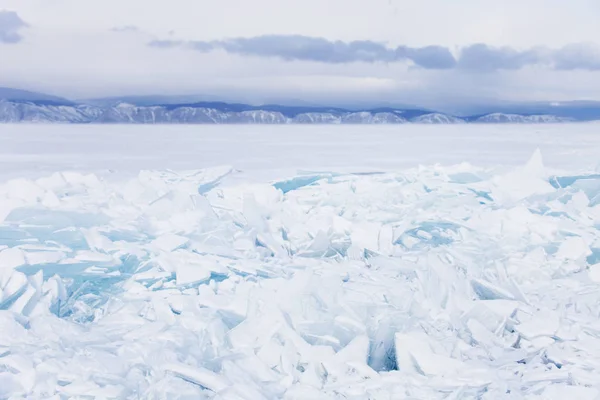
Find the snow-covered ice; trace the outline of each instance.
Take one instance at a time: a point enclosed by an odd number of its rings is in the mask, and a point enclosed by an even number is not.
[[[47,176],[52,173],[72,170],[105,176],[114,171],[134,176],[141,170],[193,170],[231,164],[238,172],[227,180],[245,183],[251,180],[256,182],[295,177],[298,171],[361,172],[393,171],[423,165],[451,165],[465,162],[486,167],[522,165],[536,149],[540,149],[548,166],[572,171],[600,167],[600,141],[598,137],[600,123],[547,125],[425,125],[307,126],[297,125],[293,126],[169,125],[72,125],[0,124],[0,179]]]
[[[246,147],[247,158],[227,137],[259,145],[258,139],[244,138],[246,127],[228,128],[221,139],[221,153],[197,162],[198,169],[165,169],[195,164],[192,159],[166,160],[157,150],[140,160],[155,136],[134,149],[116,139],[122,127],[108,127],[116,154],[129,154],[121,160],[103,157],[94,144],[98,137],[76,138],[76,144],[63,142],[68,134],[36,138],[47,146],[34,143],[31,129],[60,132],[57,127],[3,127],[0,131],[14,153],[1,149],[0,162],[11,166],[0,185],[0,398],[372,399],[599,399],[600,387],[600,189],[598,125],[564,125],[516,133],[507,128],[479,127],[485,135],[506,133],[508,137],[485,136],[471,141],[474,130],[447,126],[415,130],[447,144],[446,155],[432,143],[433,155],[412,153],[408,160],[385,161],[386,154],[407,154],[401,143],[416,151],[419,139],[402,130],[385,145],[389,128],[347,129],[350,143],[314,135],[321,127],[304,130],[316,142],[300,145],[306,137],[284,137],[280,153]],[[349,151],[357,132],[375,132],[372,144],[364,137]],[[296,150],[307,156],[305,164],[288,159]],[[63,156],[67,150],[82,152],[78,162]],[[361,152],[373,158],[381,147],[382,161],[360,159]],[[515,149],[511,158],[495,162],[512,145]],[[31,157],[26,157],[25,138],[31,139]],[[273,165],[272,178],[265,174],[267,163]],[[570,129],[573,134],[561,139],[558,134]],[[303,131],[285,128],[280,135]],[[138,171],[153,163],[156,169]],[[198,151],[201,159],[212,151]]]

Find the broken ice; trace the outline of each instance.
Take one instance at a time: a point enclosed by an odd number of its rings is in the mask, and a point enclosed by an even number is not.
[[[197,171],[144,171],[128,182],[112,182],[80,173],[59,173],[36,180],[17,179],[0,185],[0,398],[67,398],[360,399],[437,398],[441,399],[560,398],[595,399],[600,396],[600,301],[600,187],[597,173],[549,174],[539,152],[523,167],[502,175],[465,164],[453,167],[426,167],[387,174],[356,174],[314,173],[263,184],[218,185],[233,170],[228,167]]]

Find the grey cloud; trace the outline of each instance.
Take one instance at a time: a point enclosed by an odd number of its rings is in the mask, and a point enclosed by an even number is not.
[[[372,63],[381,62],[387,63],[405,61],[410,61],[420,68],[437,70],[450,69],[459,69],[482,72],[489,72],[501,70],[518,70],[528,66],[544,66],[559,70],[600,70],[600,50],[590,45],[574,44],[555,50],[540,48],[534,48],[521,51],[508,47],[494,47],[483,44],[476,44],[462,48],[458,57],[454,56],[448,48],[440,46],[430,46],[414,48],[405,46],[394,48],[372,41],[332,41],[322,38],[297,35],[266,35],[248,38],[236,38],[217,41],[193,41],[157,40],[150,42],[149,46],[159,48],[185,48],[201,52],[208,52],[219,50],[238,55],[270,58],[278,58],[288,61],[308,61],[333,64],[360,62]]]
[[[591,71],[600,70],[600,49],[592,45],[579,43],[567,45],[555,50],[538,47],[522,51],[518,51],[509,47],[496,48],[481,44],[476,44],[462,49],[459,59],[458,67],[463,69],[481,71],[512,70],[517,70],[529,66],[545,66],[557,70],[586,70]]]
[[[596,47],[586,44],[572,44],[564,47],[554,53],[553,59],[555,68],[559,70],[569,70],[582,69],[596,71],[600,70],[600,50]]]
[[[208,42],[204,41],[191,41],[187,42],[168,40],[156,40],[149,43],[150,47],[165,48],[183,47],[202,52],[208,52],[220,49],[232,54],[250,56],[279,58],[288,61],[309,61],[336,64],[359,62],[394,62],[406,60],[410,60],[420,67],[438,69],[452,68],[456,62],[449,50],[438,46],[432,46],[421,48],[400,47],[395,49],[373,41],[354,41],[350,42],[334,41],[329,41],[323,38],[316,38],[298,35],[285,36],[281,35],[265,35],[251,38],[239,38]]]
[[[19,31],[23,28],[28,26],[18,15],[18,14],[12,11],[0,10],[0,43],[5,43],[12,44],[20,42],[23,38]]]
[[[112,32],[123,33],[128,33],[139,32],[139,28],[133,25],[127,25],[125,26],[118,26],[111,29]]]
[[[208,52],[213,51],[216,47],[213,43],[209,42],[195,41],[189,41],[191,42],[187,42],[186,46],[191,49],[196,51],[203,52]]]
[[[368,41],[355,41],[347,43],[340,41],[329,41],[325,39],[294,35],[290,36],[266,35],[252,38],[238,38],[213,43],[214,46],[222,48],[229,53],[265,57],[276,57],[291,61],[295,60],[334,63],[389,61],[394,61],[394,52],[380,44]]]
[[[164,49],[180,47],[185,43],[183,41],[171,40],[154,40],[150,42],[147,44],[151,47]]]
[[[476,44],[463,48],[459,58],[458,67],[463,69],[484,71],[505,70],[517,70],[529,65],[536,65],[544,62],[544,58],[541,50],[534,49],[523,51],[518,51],[508,47],[497,48],[489,46],[485,44]]]
[[[415,64],[428,69],[449,69],[454,68],[457,62],[449,49],[439,46],[429,46],[421,48],[412,48],[401,46],[396,50],[396,54],[404,58],[412,60]]]
[[[252,38],[240,38],[211,43],[213,47],[221,48],[230,53],[266,57],[275,57],[290,61],[310,61],[336,64],[358,62],[372,63],[377,62],[395,62],[409,60],[422,68],[443,69],[451,67],[455,64],[454,58],[448,49],[436,46],[432,46],[421,48],[411,48],[403,46],[398,48],[391,48],[379,43],[365,40],[348,42],[336,41],[329,41],[323,38],[315,38],[297,35],[289,36],[268,35]],[[204,46],[202,50],[207,51],[208,46]]]

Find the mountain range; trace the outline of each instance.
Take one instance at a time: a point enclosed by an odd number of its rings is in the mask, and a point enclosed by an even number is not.
[[[64,98],[10,88],[0,88],[0,123],[121,123],[144,124],[364,124],[395,124],[410,123],[433,124],[488,123],[555,123],[600,120],[600,103],[593,102],[575,105],[569,103],[560,105],[553,104],[522,105],[518,108],[498,107],[498,111],[490,110],[477,114],[459,116],[428,109],[386,107],[357,109],[317,106],[295,106],[272,104],[256,106],[252,105],[214,101],[195,101],[198,96],[135,96],[73,101]]]

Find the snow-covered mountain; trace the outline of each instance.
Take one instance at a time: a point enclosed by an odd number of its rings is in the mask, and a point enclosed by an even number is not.
[[[30,102],[16,102],[0,100],[0,122],[7,123],[29,122],[34,123],[87,123],[96,120],[104,111],[93,106],[81,105],[72,106],[68,105],[37,104]]]
[[[414,118],[410,121],[414,123],[433,124],[457,124],[463,123],[467,122],[463,119],[448,115],[439,113],[429,113]]]
[[[341,118],[336,116],[331,113],[310,112],[306,113],[298,114],[294,119],[295,122],[301,124],[337,124],[341,123]]]
[[[486,123],[556,123],[573,121],[572,119],[548,115],[525,115],[494,113],[480,116],[461,118],[441,113],[418,110],[381,109],[358,111],[331,108],[303,107],[291,107],[272,105],[258,107],[239,104],[215,103],[199,103],[183,105],[165,105],[139,106],[123,103],[112,106],[97,106],[81,104],[62,104],[46,101],[0,100],[0,123],[104,123],[157,124],[402,124],[407,123],[430,124]]]
[[[561,123],[574,121],[571,118],[559,117],[552,115],[523,115],[515,114],[493,113],[476,118],[473,122],[484,123]]]

